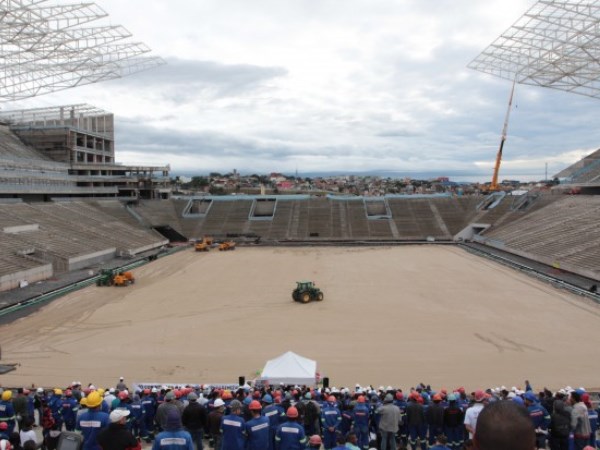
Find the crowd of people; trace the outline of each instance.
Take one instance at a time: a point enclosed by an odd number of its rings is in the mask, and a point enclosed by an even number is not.
[[[597,450],[598,412],[592,405],[589,393],[582,389],[565,388],[553,393],[547,389],[536,393],[527,381],[523,390],[503,387],[467,393],[464,388],[434,390],[423,383],[407,391],[391,387],[317,388],[302,386],[241,386],[235,390],[206,386],[160,386],[129,389],[122,378],[114,387],[106,389],[74,382],[66,388],[5,389],[0,392],[0,450],[56,449],[62,433],[75,433],[81,437],[84,450],[130,450],[152,445],[152,450],[295,450],[314,449],[337,450],[401,449],[424,450],[499,449],[530,450],[537,449],[566,450]],[[43,439],[38,439],[37,426]]]

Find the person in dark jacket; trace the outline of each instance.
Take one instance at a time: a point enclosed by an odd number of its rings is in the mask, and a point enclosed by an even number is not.
[[[458,396],[453,393],[448,395],[449,406],[444,411],[444,433],[448,439],[448,445],[452,450],[457,450],[462,448],[464,433],[464,411],[458,406]]]
[[[429,405],[425,413],[426,420],[428,428],[429,444],[431,447],[435,444],[437,436],[443,434],[444,430],[444,408],[441,403],[442,402],[442,398],[440,394],[435,394],[433,397],[433,403]]]
[[[569,450],[569,439],[571,415],[570,412],[566,408],[564,401],[560,400],[555,400],[553,406],[553,412],[551,415],[551,419],[549,427],[550,435],[549,439],[550,449],[553,450]]]
[[[221,449],[222,445],[221,420],[224,415],[225,407],[225,403],[221,398],[217,398],[213,404],[213,409],[208,415],[208,430],[212,440],[214,449]]]
[[[204,428],[206,427],[208,415],[205,407],[197,402],[198,398],[197,393],[193,392],[188,395],[188,404],[184,409],[182,415],[182,422],[184,427],[190,434],[197,450],[203,450],[203,445],[202,441]]]
[[[141,449],[140,445],[131,432],[126,427],[127,416],[129,416],[130,411],[126,409],[116,409],[111,412],[109,417],[110,421],[109,426],[98,433],[97,442],[103,450],[123,450],[137,448]]]
[[[420,395],[415,390],[409,397],[409,403],[406,410],[406,419],[408,423],[409,439],[409,443],[412,449],[417,449],[417,441],[419,441],[422,450],[426,450],[427,446],[426,436],[427,428],[423,405],[418,402]]]

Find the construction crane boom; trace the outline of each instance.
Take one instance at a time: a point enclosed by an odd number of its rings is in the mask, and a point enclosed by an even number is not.
[[[500,166],[501,163],[504,144],[507,138],[507,132],[510,115],[513,99],[516,81],[516,77],[515,77],[510,94],[509,101],[502,132],[501,140],[495,163],[492,181],[490,187],[490,191],[496,191],[498,188],[498,178]]]

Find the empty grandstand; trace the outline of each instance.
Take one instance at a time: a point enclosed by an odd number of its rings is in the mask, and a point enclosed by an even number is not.
[[[567,185],[572,188],[576,188],[579,192],[600,194],[600,149],[599,149],[572,165],[563,170],[554,176],[556,177],[562,185]]]
[[[101,207],[78,202],[64,203],[16,203],[0,204],[0,290],[11,289],[24,282],[30,283],[56,275],[100,264],[119,256],[129,258],[160,247],[168,243],[166,239],[156,232],[132,225],[116,218],[112,220]]]

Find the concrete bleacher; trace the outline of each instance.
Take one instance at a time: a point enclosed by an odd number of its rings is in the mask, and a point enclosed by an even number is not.
[[[489,245],[504,249],[528,258],[597,279],[600,278],[600,233],[597,225],[600,214],[600,197],[592,196],[563,197],[550,203],[543,207],[497,227],[487,230],[483,235],[485,242]]]
[[[33,148],[24,144],[10,129],[8,125],[0,123],[0,159],[14,160],[17,161],[36,160],[39,165],[46,161],[50,167],[56,167],[59,165]]]
[[[292,214],[294,210],[294,205],[298,202],[291,200],[278,200],[276,207],[275,212],[269,232],[268,239],[276,240],[287,239],[290,237],[289,232],[291,230],[293,217]]]
[[[330,202],[327,198],[311,198],[308,202],[308,237],[332,238],[332,231],[331,216],[332,212]]]
[[[92,201],[86,200],[86,203],[94,207],[104,215],[109,216],[117,220],[128,224],[135,227],[139,227],[140,223],[127,209],[123,203],[118,200],[109,199],[105,200],[100,200]]]
[[[388,201],[392,214],[393,219],[401,239],[414,240],[422,240],[429,237],[438,240],[451,240],[452,237],[446,227],[440,223],[440,218],[430,199],[422,198],[408,198],[406,199],[391,199]]]
[[[161,235],[153,231],[143,227],[135,226],[120,220],[108,220],[104,212],[85,202],[63,202],[55,205],[55,208],[48,208],[53,214],[57,213],[76,221],[84,231],[91,231],[95,237],[102,238],[112,245],[115,244],[118,252],[122,254],[134,255],[168,243]]]
[[[49,278],[53,275],[53,269],[51,263],[36,258],[30,255],[34,252],[34,248],[28,244],[11,238],[0,232],[0,292],[16,288],[22,286],[25,282],[32,283]]]
[[[347,217],[347,225],[349,237],[353,239],[365,239],[369,237],[369,229],[365,206],[363,201],[361,199],[357,200],[352,200],[344,201],[345,205],[345,210]]]
[[[431,204],[436,208],[450,234],[454,236],[466,227],[470,223],[474,220],[477,215],[476,205],[481,200],[477,197],[459,197],[455,198],[435,198],[430,200]]]
[[[51,261],[56,272],[69,271],[88,266],[121,255],[132,255],[165,245],[168,241],[161,236],[149,230],[139,227],[135,227],[117,220],[107,220],[106,214],[90,205],[82,202],[68,202],[64,203],[15,204],[0,205],[0,214],[4,232],[1,238],[14,240],[29,245],[35,250],[33,254],[43,260]]]
[[[143,219],[144,223],[149,226],[159,226],[168,225],[179,231],[181,230],[181,226],[179,222],[179,216],[177,212],[174,203],[168,200],[154,200],[150,201],[140,201],[136,206],[130,207],[134,212]]]

